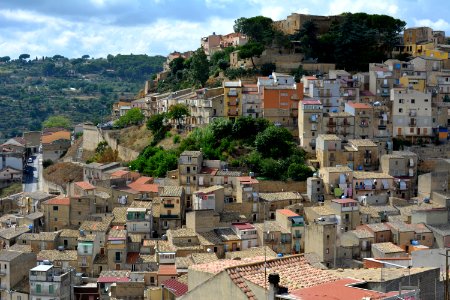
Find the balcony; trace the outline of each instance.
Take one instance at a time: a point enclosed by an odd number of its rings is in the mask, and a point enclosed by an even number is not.
[[[344,120],[340,125],[340,126],[347,127],[351,125],[348,121]]]
[[[387,126],[385,125],[378,125],[378,130],[386,130],[387,128]]]
[[[386,82],[387,83],[384,82],[380,84],[380,87],[383,88],[389,88],[389,84]]]
[[[417,113],[415,110],[411,110],[409,113],[409,116],[412,117],[416,117]]]
[[[410,127],[416,127],[417,126],[417,122],[414,120],[415,121],[411,121],[408,123]]]
[[[336,159],[337,158],[333,155],[330,155],[329,158],[330,161],[335,161]]]
[[[237,110],[235,111],[228,111],[228,116],[238,116],[238,111]]]
[[[315,147],[316,145],[316,144],[315,140],[311,140],[309,143],[309,144],[311,147]]]
[[[364,159],[364,166],[371,166],[372,164],[372,160],[370,159]]]
[[[166,214],[160,214],[160,218],[171,219],[175,219],[179,218],[179,215],[174,215],[170,214],[172,215]]]
[[[238,95],[237,91],[229,91],[227,94],[228,97],[237,97]]]
[[[332,128],[330,128],[325,132],[328,134],[336,134],[336,129]]]
[[[368,185],[362,184],[364,185],[355,185],[355,190],[375,190],[375,185]]]
[[[335,127],[336,126],[336,122],[332,121],[330,121],[327,123],[327,127]]]
[[[247,109],[247,113],[255,113],[255,109],[254,109],[250,108],[252,109]]]
[[[163,208],[175,208],[173,207],[176,205],[172,204],[167,203],[166,205],[166,202],[163,206],[165,207]]]
[[[366,128],[369,126],[368,122],[362,122],[359,124],[361,126],[359,127]]]
[[[238,100],[234,101],[230,101],[228,102],[228,106],[236,106],[240,103],[239,102]]]

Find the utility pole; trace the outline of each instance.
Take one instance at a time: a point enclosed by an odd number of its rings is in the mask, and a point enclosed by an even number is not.
[[[450,249],[445,249],[445,254],[439,253],[441,255],[445,255],[446,266],[445,267],[445,276],[444,295],[444,299],[446,300],[450,300],[449,293],[449,263],[448,259],[449,257],[449,253]]]

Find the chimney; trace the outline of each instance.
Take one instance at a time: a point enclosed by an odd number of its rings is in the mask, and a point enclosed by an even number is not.
[[[270,273],[268,277],[269,287],[268,300],[275,300],[275,296],[277,293],[278,287],[279,281],[280,283],[280,278],[278,273]]]

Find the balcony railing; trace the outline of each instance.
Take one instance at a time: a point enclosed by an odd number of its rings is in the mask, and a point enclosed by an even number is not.
[[[247,113],[255,113],[255,109],[247,109]]]
[[[231,116],[237,116],[238,115],[238,111],[228,111],[228,115]]]
[[[348,121],[342,121],[344,122],[340,123],[340,126],[347,127],[351,125]]]
[[[378,125],[378,130],[386,130],[387,128],[387,126],[385,125]]]
[[[408,123],[410,127],[416,127],[417,126],[417,122],[415,121],[411,121]]]
[[[328,127],[332,127],[336,126],[336,122],[332,121],[329,121],[327,124]]]
[[[409,114],[410,117],[415,117],[417,115],[416,111],[410,111]]]
[[[173,207],[176,205],[172,204],[167,203],[166,205],[166,202],[163,206],[165,207],[163,208],[175,208]]]
[[[179,218],[179,215],[174,215],[170,214],[172,215],[164,214],[160,214],[160,218],[173,219],[175,219]]]

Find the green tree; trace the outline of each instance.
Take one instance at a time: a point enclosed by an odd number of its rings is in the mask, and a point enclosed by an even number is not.
[[[260,57],[260,56],[264,50],[264,45],[258,42],[251,42],[251,41],[246,44],[242,46],[238,47],[238,55],[240,59],[250,59],[252,63],[254,70],[256,67],[253,58],[254,57]]]
[[[121,116],[117,121],[116,119],[115,125],[121,128],[126,127],[132,125],[137,125],[141,124],[145,117],[140,108],[132,108],[125,113],[125,115]]]
[[[67,117],[60,115],[56,115],[58,116],[51,116],[45,120],[42,124],[42,127],[45,128],[59,127],[68,129],[71,128],[71,122]]]
[[[178,125],[181,125],[182,120],[186,117],[191,115],[188,107],[184,104],[180,103],[170,106],[167,115],[168,118],[176,121]]]
[[[263,157],[268,157],[276,159],[288,157],[292,153],[293,138],[291,133],[285,128],[271,125],[262,132],[258,133],[255,139],[256,150],[261,153]]]
[[[209,63],[206,55],[203,48],[202,47],[197,49],[194,53],[191,58],[191,62],[190,69],[192,76],[193,82],[198,83],[202,86],[204,86],[209,77]]]
[[[81,57],[81,58],[85,60],[91,58],[89,57],[91,56],[86,54]]]
[[[0,58],[0,62],[9,62],[10,61],[10,57],[9,56],[5,56]]]
[[[156,133],[164,128],[164,124],[165,120],[166,117],[164,113],[160,113],[162,114],[156,114],[151,116],[148,120],[146,124],[147,128],[155,135]]]
[[[271,44],[275,33],[273,26],[273,20],[269,18],[262,16],[256,16],[249,18],[240,18],[235,21],[233,28],[235,32],[244,34],[248,36],[251,41],[265,45]]]
[[[30,58],[30,55],[28,54],[20,54],[19,56],[19,60],[22,60]]]
[[[287,173],[287,176],[293,180],[298,181],[305,181],[307,178],[312,176],[313,172],[309,167],[303,164],[297,163],[293,163],[289,165]]]
[[[306,58],[310,58],[314,56],[318,49],[319,43],[317,35],[318,35],[318,30],[316,25],[313,21],[309,20],[303,24],[301,29],[295,34],[290,38],[300,42],[301,48],[302,53],[304,53]]]
[[[273,74],[271,73],[276,71],[276,65],[273,63],[266,63],[261,66],[261,72],[263,76],[267,76]]]

